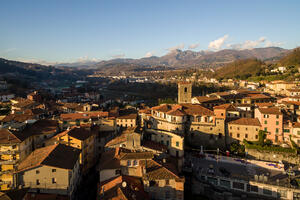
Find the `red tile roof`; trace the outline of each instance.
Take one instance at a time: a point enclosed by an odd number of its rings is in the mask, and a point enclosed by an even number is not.
[[[261,126],[261,125],[258,119],[256,118],[242,118],[232,121],[230,121],[229,124],[241,125],[254,126]]]
[[[18,171],[22,171],[27,170],[43,165],[55,167],[65,169],[71,170],[75,167],[74,166],[79,158],[80,152],[81,151],[77,149],[72,147],[61,144],[57,144],[49,146],[37,149],[30,154],[27,158],[20,163],[18,167]]]
[[[282,114],[279,108],[275,107],[271,107],[269,108],[258,108],[259,111],[264,114],[271,114],[282,115]]]

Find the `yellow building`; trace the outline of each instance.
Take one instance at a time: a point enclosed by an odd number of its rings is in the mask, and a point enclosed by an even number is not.
[[[93,130],[91,129],[89,130],[82,127],[74,127],[58,135],[57,139],[59,143],[65,144],[81,150],[80,159],[80,163],[82,167],[83,172],[85,172],[91,167],[95,164],[96,159],[95,150],[95,145],[96,131],[98,130]]]
[[[15,184],[14,182],[13,175],[17,167],[19,162],[25,159],[27,155],[31,153],[32,143],[32,138],[30,137],[25,137],[25,136],[18,133],[13,133],[6,129],[0,129],[0,154],[1,158],[0,163],[0,186],[1,190],[8,190],[13,188]]]

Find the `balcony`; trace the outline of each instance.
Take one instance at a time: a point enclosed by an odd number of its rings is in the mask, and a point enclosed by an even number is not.
[[[0,160],[0,165],[11,164],[16,164],[18,160]]]
[[[0,151],[0,155],[10,155],[20,153],[20,150],[10,150],[6,151]]]

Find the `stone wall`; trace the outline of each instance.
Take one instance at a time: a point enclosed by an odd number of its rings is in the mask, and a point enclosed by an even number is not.
[[[251,149],[247,149],[246,147],[245,151],[247,152],[249,158],[254,159],[269,161],[283,161],[293,164],[300,164],[300,156],[293,153],[281,152],[270,151]]]

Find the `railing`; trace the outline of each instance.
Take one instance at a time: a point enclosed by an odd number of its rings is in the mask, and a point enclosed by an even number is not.
[[[10,150],[6,151],[0,151],[0,155],[8,155],[20,153],[20,150]]]
[[[4,171],[0,171],[0,175],[5,174],[11,174],[15,171],[13,170],[6,170]]]
[[[7,164],[16,164],[18,160],[0,160],[0,165]]]
[[[12,181],[4,181],[0,180],[0,184],[2,185],[3,184],[12,184]]]

